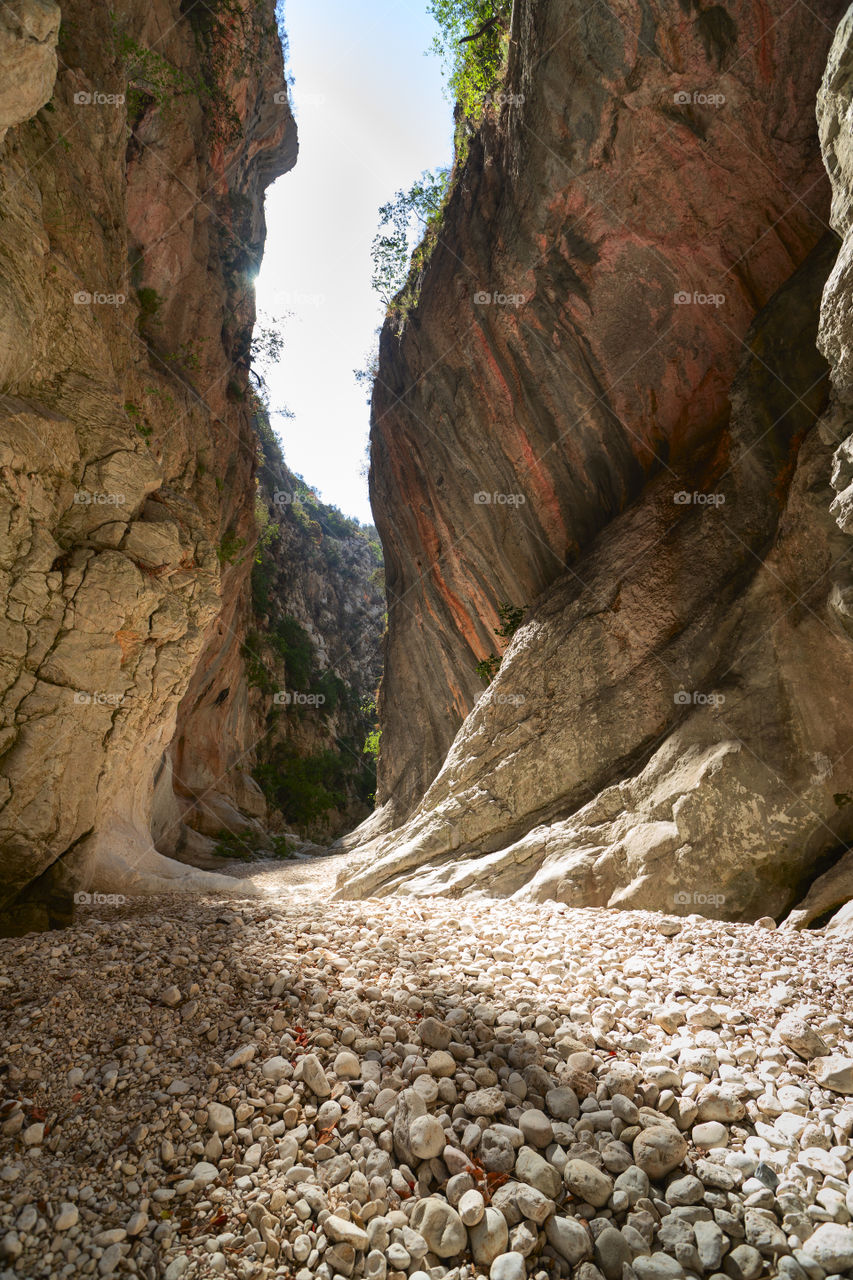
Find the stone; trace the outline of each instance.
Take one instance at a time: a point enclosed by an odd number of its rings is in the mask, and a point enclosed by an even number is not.
[[[464,1102],[465,1109],[469,1115],[476,1117],[492,1117],[500,1114],[506,1110],[506,1102],[502,1091],[495,1086],[476,1090],[466,1095]]]
[[[839,1054],[832,1054],[827,1056],[816,1057],[811,1060],[810,1067],[815,1080],[820,1086],[834,1092],[844,1095],[853,1094],[853,1059]]]
[[[499,1254],[491,1264],[489,1272],[489,1280],[526,1280],[527,1273],[524,1258],[517,1252]]]
[[[288,1077],[290,1073],[290,1065],[286,1059],[277,1055],[268,1059],[263,1063],[261,1068],[262,1074],[265,1079],[277,1084]]]
[[[433,1115],[415,1116],[411,1121],[409,1127],[409,1146],[415,1158],[419,1160],[429,1160],[441,1154],[446,1144],[446,1138],[444,1129],[440,1123]]]
[[[853,1271],[853,1227],[836,1223],[823,1223],[803,1242],[803,1249],[828,1274],[843,1274]]]
[[[704,1195],[704,1187],[701,1181],[693,1175],[687,1175],[669,1183],[666,1189],[665,1196],[666,1202],[673,1206],[686,1206],[700,1203]]]
[[[624,1266],[631,1264],[633,1256],[632,1251],[621,1233],[613,1227],[606,1227],[595,1237],[594,1252],[595,1261],[606,1280],[622,1280]]]
[[[777,1025],[776,1033],[781,1041],[807,1062],[815,1058],[829,1056],[830,1051],[823,1038],[800,1017],[792,1013],[784,1016]]]
[[[723,1267],[725,1274],[733,1280],[756,1280],[761,1275],[763,1268],[763,1258],[758,1250],[746,1244],[736,1244],[724,1259]]]
[[[219,1177],[219,1172],[216,1166],[204,1161],[200,1161],[194,1166],[189,1176],[193,1184],[198,1187],[204,1187],[215,1181]]]
[[[561,1257],[574,1266],[593,1256],[593,1244],[589,1234],[582,1224],[575,1218],[556,1215],[546,1222],[545,1231],[548,1242]]]
[[[309,1090],[318,1097],[325,1098],[331,1094],[331,1087],[325,1072],[319,1059],[315,1054],[311,1053],[305,1055],[298,1060],[294,1074],[294,1079],[303,1081]]]
[[[333,1242],[347,1244],[357,1251],[366,1252],[369,1247],[369,1239],[366,1231],[352,1222],[339,1216],[332,1214],[324,1222],[323,1229],[327,1237]]]
[[[614,1184],[612,1179],[588,1162],[580,1159],[570,1159],[563,1168],[563,1179],[567,1188],[579,1199],[599,1208],[607,1204],[613,1191]]]
[[[716,1222],[699,1220],[693,1224],[693,1228],[697,1250],[704,1272],[718,1272],[728,1243],[720,1227]]]
[[[254,1059],[256,1052],[256,1046],[252,1044],[246,1044],[235,1050],[226,1060],[225,1065],[226,1069],[232,1069],[241,1066],[247,1065]]]
[[[427,1017],[422,1020],[418,1028],[418,1032],[421,1043],[432,1049],[446,1051],[452,1040],[452,1032],[446,1024],[433,1017]]]
[[[465,1248],[467,1241],[466,1230],[458,1213],[444,1200],[436,1196],[431,1196],[417,1203],[410,1219],[412,1226],[422,1235],[430,1250],[439,1258],[450,1258],[461,1252]]]
[[[474,1226],[483,1218],[485,1210],[485,1203],[482,1193],[478,1190],[473,1188],[464,1192],[456,1206],[461,1220],[466,1227]]]
[[[656,1125],[643,1130],[633,1141],[633,1154],[636,1165],[652,1179],[659,1180],[678,1167],[684,1159],[688,1149],[686,1141],[676,1128],[662,1125]]]
[[[553,1139],[553,1130],[551,1121],[541,1110],[532,1109],[523,1112],[519,1120],[519,1127],[527,1144],[536,1147],[543,1148],[549,1145]]]
[[[76,1204],[68,1202],[62,1202],[59,1211],[54,1220],[53,1226],[55,1231],[60,1232],[66,1231],[77,1225],[79,1218],[79,1210]]]
[[[233,1111],[223,1104],[216,1102],[209,1102],[207,1110],[207,1125],[209,1130],[223,1138],[235,1130],[236,1122]]]
[[[684,1280],[684,1271],[680,1262],[668,1254],[660,1252],[656,1252],[648,1256],[642,1256],[635,1258],[632,1265],[638,1280]]]
[[[710,1121],[694,1126],[691,1135],[693,1143],[700,1148],[710,1149],[726,1147],[728,1143],[728,1131],[725,1125],[716,1121]]]
[[[359,1059],[354,1053],[344,1050],[336,1055],[333,1066],[333,1072],[338,1079],[358,1079],[361,1074],[361,1064]]]
[[[427,1069],[432,1076],[442,1079],[452,1077],[456,1071],[456,1062],[452,1055],[445,1051],[437,1050],[430,1054],[427,1060]]]
[[[506,1250],[509,1236],[507,1223],[502,1214],[495,1208],[487,1207],[482,1218],[468,1229],[468,1239],[474,1261],[481,1266],[491,1266],[492,1262]]]

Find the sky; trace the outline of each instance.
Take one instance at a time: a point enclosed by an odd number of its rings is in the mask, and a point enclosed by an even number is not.
[[[297,166],[268,189],[266,205],[268,231],[264,260],[255,286],[259,317],[283,318],[284,351],[276,365],[263,371],[270,390],[272,410],[288,407],[295,418],[272,417],[288,465],[302,476],[322,500],[367,523],[372,521],[364,472],[370,414],[365,390],[355,382],[352,369],[364,367],[384,310],[372,288],[370,248],[378,226],[378,208],[427,169],[448,166],[452,152],[452,108],[445,98],[439,60],[428,51],[437,27],[420,0],[286,0],[284,16],[289,38],[289,70],[296,79],[291,93],[299,130],[300,151]]]

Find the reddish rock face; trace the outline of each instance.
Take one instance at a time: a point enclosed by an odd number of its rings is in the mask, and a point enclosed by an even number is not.
[[[474,137],[423,280],[419,303],[399,337],[386,325],[373,410],[371,487],[386,554],[389,602],[379,799],[389,803],[388,821],[405,817],[433,779],[460,724],[482,690],[474,665],[494,648],[499,602],[530,606],[664,463],[702,485],[704,461],[723,437],[729,414],[728,391],[742,354],[744,335],[757,312],[804,259],[827,228],[828,187],[817,144],[814,103],[840,5],[822,2],[814,12],[777,0],[706,6],[675,1],[612,6],[521,0],[515,5],[507,106]]]

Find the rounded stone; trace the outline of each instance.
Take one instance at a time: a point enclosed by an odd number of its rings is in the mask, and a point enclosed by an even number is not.
[[[437,1050],[430,1054],[427,1060],[427,1068],[431,1076],[439,1079],[452,1077],[456,1071],[456,1061],[450,1053],[442,1050]]]
[[[824,1223],[808,1238],[804,1241],[803,1251],[812,1257],[829,1274],[843,1274],[853,1272],[853,1227],[834,1223]]]
[[[566,1162],[563,1171],[563,1180],[570,1191],[580,1199],[598,1208],[605,1207],[613,1191],[613,1180],[587,1161],[579,1159],[572,1159]]]
[[[710,1149],[722,1148],[728,1146],[728,1131],[725,1125],[717,1121],[709,1121],[694,1126],[692,1130],[691,1135],[694,1145],[701,1148]]]
[[[606,1227],[596,1236],[594,1248],[595,1261],[607,1280],[622,1280],[624,1264],[630,1265],[633,1257],[632,1251],[627,1242],[615,1227]]]
[[[524,1137],[526,1143],[539,1148],[547,1147],[553,1140],[553,1129],[551,1121],[541,1110],[532,1109],[522,1113],[518,1125]]]
[[[468,1189],[461,1197],[457,1207],[461,1220],[466,1227],[471,1227],[475,1225],[483,1218],[485,1211],[485,1202],[482,1193],[476,1189]]]
[[[361,1074],[361,1064],[359,1058],[353,1053],[345,1050],[338,1053],[334,1061],[333,1068],[334,1073],[338,1079],[358,1079]]]
[[[208,1113],[207,1123],[209,1130],[221,1136],[225,1136],[233,1132],[236,1126],[234,1113],[228,1106],[215,1102],[210,1102],[207,1109]]]
[[[446,1144],[445,1130],[437,1118],[430,1115],[418,1116],[411,1120],[409,1128],[409,1144],[412,1152],[418,1160],[429,1160],[441,1154]]]
[[[467,1243],[467,1235],[465,1227],[458,1213],[444,1200],[436,1196],[431,1196],[419,1202],[412,1213],[411,1224],[425,1239],[431,1251],[439,1258],[450,1258],[463,1251]]]
[[[482,1266],[490,1266],[493,1261],[506,1250],[508,1242],[508,1228],[506,1220],[498,1210],[490,1206],[486,1208],[482,1218],[475,1224],[469,1228],[468,1237],[474,1261]]]
[[[633,1141],[633,1154],[636,1165],[653,1180],[661,1179],[680,1165],[688,1152],[688,1144],[680,1132],[674,1127],[662,1125],[650,1127],[641,1131]]]
[[[501,1253],[491,1264],[489,1274],[490,1280],[525,1280],[526,1274],[526,1267],[524,1259],[519,1252]]]

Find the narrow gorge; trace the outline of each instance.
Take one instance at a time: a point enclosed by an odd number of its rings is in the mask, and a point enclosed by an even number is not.
[[[0,1280],[128,1276],[166,1280],[851,1280],[853,1249],[853,8],[820,0],[424,0],[453,100],[453,159],[381,208],[372,266],[385,317],[363,380],[372,384],[368,477],[373,524],[351,517],[292,462],[301,419],[283,408],[265,375],[282,357],[255,298],[263,259],[283,236],[266,195],[306,160],[288,44],[290,0],[0,0]],[[381,112],[352,100],[345,145],[375,116],[382,150],[405,116],[390,87],[370,85],[369,41],[392,60],[411,12],[389,0],[359,0],[364,44],[348,47],[332,0],[309,14],[328,47],[328,81],[381,94]],[[320,190],[341,221],[357,217],[352,192],[335,172]],[[341,274],[333,308],[346,318],[354,264],[317,239]],[[316,365],[330,376],[343,360],[331,322]],[[359,163],[376,164],[375,139],[358,136]],[[327,450],[360,425],[328,424]]]

